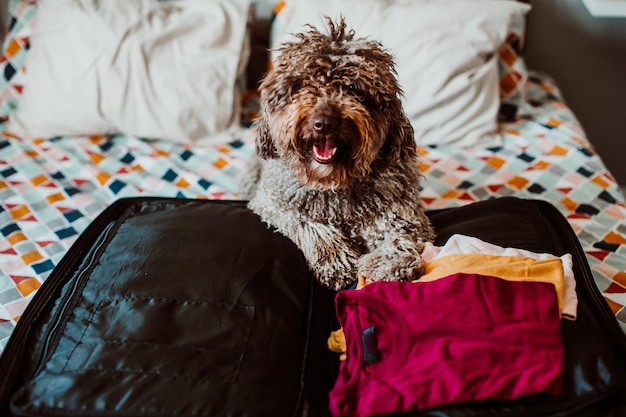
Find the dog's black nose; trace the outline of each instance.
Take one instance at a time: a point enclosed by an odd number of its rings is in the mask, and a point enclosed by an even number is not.
[[[322,117],[317,117],[312,120],[312,124],[313,128],[316,132],[321,134],[325,133],[329,133],[335,131],[338,127],[338,121],[335,117],[324,116]]]

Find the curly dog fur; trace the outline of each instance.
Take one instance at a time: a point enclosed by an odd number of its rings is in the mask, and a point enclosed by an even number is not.
[[[256,128],[256,149],[261,161],[254,175],[255,190],[248,190],[249,208],[297,244],[320,283],[337,290],[351,286],[360,276],[368,281],[416,279],[424,267],[420,256],[425,242],[433,240],[433,232],[420,199],[418,154],[412,128],[403,110],[400,98],[402,93],[397,81],[393,59],[378,42],[354,37],[354,31],[347,29],[343,18],[336,22],[327,17],[329,34],[324,34],[312,27],[309,32],[297,34],[297,40],[281,46],[273,68],[260,84],[261,112]]]

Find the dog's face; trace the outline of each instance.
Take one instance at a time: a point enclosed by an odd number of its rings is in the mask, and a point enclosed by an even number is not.
[[[377,42],[354,38],[354,33],[347,30],[343,19],[336,23],[327,18],[329,34],[324,34],[315,29],[296,35],[298,41],[284,44],[279,50],[280,54],[274,62],[274,69],[267,74],[260,87],[262,111],[257,124],[256,144],[258,153],[264,158],[283,158],[302,185],[318,188],[341,188],[349,185],[351,181],[361,179],[370,174],[377,164],[396,163],[402,158],[416,156],[416,148],[411,127],[403,111],[400,99],[401,91],[396,79],[393,59]]]

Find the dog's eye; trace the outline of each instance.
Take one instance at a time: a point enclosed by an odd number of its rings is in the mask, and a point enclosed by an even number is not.
[[[368,97],[365,91],[364,91],[359,88],[354,84],[349,84],[347,87],[349,91],[351,91],[358,100],[363,103],[364,102],[368,101]]]
[[[365,93],[361,90],[354,84],[349,84],[347,87],[349,91],[351,91],[360,101],[364,101],[365,97]]]

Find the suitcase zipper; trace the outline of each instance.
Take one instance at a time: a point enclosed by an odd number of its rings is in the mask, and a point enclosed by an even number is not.
[[[0,407],[8,404],[8,397],[14,393],[17,374],[23,364],[23,357],[30,352],[24,351],[33,326],[63,284],[69,271],[76,267],[76,263],[82,259],[85,253],[77,251],[69,251],[67,256],[63,257],[54,269],[52,273],[37,292],[25,310],[14,330],[0,358],[0,403]],[[91,247],[91,242],[102,240],[102,237],[109,234],[114,223],[112,219],[116,219],[127,206],[119,201],[110,206],[85,229],[74,243],[73,247]],[[40,357],[36,369],[40,368],[41,360],[47,355],[43,353]],[[50,340],[45,340],[47,350]]]
[[[41,351],[37,365],[34,369],[35,374],[39,372],[47,361],[49,354],[48,352],[51,346],[56,346],[62,334],[56,332],[60,320],[63,320],[67,311],[71,311],[74,307],[74,303],[62,302],[59,311],[55,314],[56,320],[51,323],[43,338]],[[73,278],[70,288],[63,298],[68,301],[74,299],[74,295],[78,293],[82,287],[84,275],[89,274],[97,261],[100,252],[99,250],[107,241],[114,223],[110,222],[101,233],[98,239],[93,246],[94,250],[89,254],[89,258],[85,264],[85,268],[83,268],[81,274]],[[60,273],[63,278],[70,271],[66,269],[61,269]],[[46,297],[44,304],[49,301]],[[61,281],[60,285],[64,285]]]

